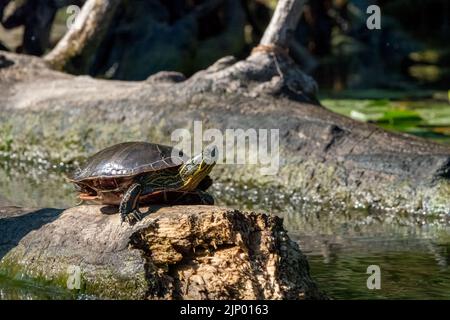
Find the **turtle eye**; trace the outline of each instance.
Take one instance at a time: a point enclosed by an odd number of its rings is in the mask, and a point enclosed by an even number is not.
[[[207,157],[211,160],[209,161],[216,161],[218,156],[218,148],[215,146],[213,146],[209,151],[209,156]]]

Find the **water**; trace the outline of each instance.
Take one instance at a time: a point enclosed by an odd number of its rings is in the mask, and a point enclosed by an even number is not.
[[[44,286],[37,284],[32,281],[28,280],[29,281],[24,280],[10,279],[0,275],[0,299],[29,300],[44,300],[57,299],[62,300],[75,299],[78,297],[67,290],[61,288],[50,286]]]
[[[217,181],[211,191],[219,204],[249,210],[269,212],[283,217],[291,238],[299,243],[302,250],[308,257],[312,275],[322,289],[335,299],[450,299],[450,224],[442,219],[396,213],[389,213],[370,210],[333,208],[327,207],[322,204],[305,203],[298,199],[270,190],[265,192],[255,187]],[[2,166],[0,170],[0,204],[11,204],[32,207],[55,207],[62,208],[74,205],[77,201],[72,185],[66,181],[63,172],[40,170],[30,170]],[[28,281],[0,277],[0,299],[64,299],[83,298],[61,288],[47,287]],[[369,290],[366,285],[367,277],[366,270],[369,265],[378,265],[381,269],[381,290]]]
[[[319,204],[298,202],[294,205],[286,201],[283,211],[272,207],[269,211],[282,217],[292,239],[298,242],[302,250],[308,257],[312,275],[322,289],[335,299],[450,299],[450,225],[447,218],[437,217],[412,216],[402,212],[384,212],[365,209],[352,209],[332,208]],[[369,290],[366,283],[369,276],[366,272],[369,265],[378,265],[381,270],[381,290]],[[279,197],[266,194],[269,203],[279,203]],[[234,196],[221,200],[228,205],[237,205],[229,202]],[[238,194],[244,191],[234,188]],[[243,192],[251,194],[255,189]],[[266,212],[269,205],[264,204]],[[255,209],[264,209],[257,205]],[[239,199],[246,198],[241,195]]]

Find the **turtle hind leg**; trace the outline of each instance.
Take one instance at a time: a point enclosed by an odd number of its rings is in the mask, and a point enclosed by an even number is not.
[[[133,183],[125,193],[122,198],[119,208],[120,217],[122,222],[126,221],[131,224],[134,221],[138,221],[142,219],[141,214],[138,208],[138,199],[142,192],[142,186],[138,183]]]

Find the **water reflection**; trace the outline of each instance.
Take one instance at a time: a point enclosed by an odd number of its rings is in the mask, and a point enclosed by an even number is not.
[[[39,285],[31,281],[26,280],[22,279],[10,279],[0,275],[0,300],[6,300],[4,299],[15,300],[43,300],[58,299],[65,300],[77,298],[77,296],[67,290],[51,286],[47,286]]]

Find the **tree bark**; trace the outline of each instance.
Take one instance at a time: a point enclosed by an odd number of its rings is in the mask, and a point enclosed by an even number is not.
[[[152,207],[141,222],[132,226],[121,224],[118,214],[112,214],[104,207],[91,205],[75,207],[64,211],[55,209],[27,210],[12,207],[0,208],[0,264],[0,271],[12,277],[30,277],[34,280],[67,288],[67,283],[76,289],[79,274],[79,292],[102,298],[127,299],[317,299],[325,298],[310,277],[308,263],[296,243],[290,240],[282,226],[282,220],[276,217],[210,206],[180,206],[159,208]]]
[[[271,20],[260,42],[260,45],[271,46],[278,46],[286,49],[289,48],[291,41],[291,35],[294,31],[300,19],[306,0],[280,0],[277,5],[275,11]]]
[[[69,30],[54,48],[44,58],[52,68],[59,70],[66,68],[67,64],[77,57],[77,73],[86,73],[86,69],[89,65],[94,53],[106,31],[120,1],[121,0],[87,0],[80,12],[74,23]]]

